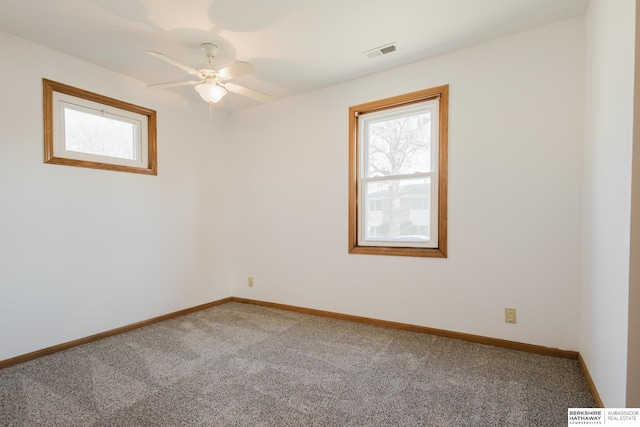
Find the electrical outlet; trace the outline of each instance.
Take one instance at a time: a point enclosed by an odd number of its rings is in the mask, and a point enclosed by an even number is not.
[[[253,277],[249,277],[248,280],[248,285],[249,287],[253,287],[254,286],[254,282]]]
[[[511,323],[515,324],[516,322],[516,309],[514,308],[505,308],[505,322],[507,323]]]

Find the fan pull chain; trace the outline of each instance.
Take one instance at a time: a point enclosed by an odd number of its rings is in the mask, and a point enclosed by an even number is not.
[[[211,119],[213,116],[213,103],[211,102],[209,102],[210,116]]]

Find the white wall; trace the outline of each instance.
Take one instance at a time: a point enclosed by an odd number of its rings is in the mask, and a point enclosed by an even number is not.
[[[580,350],[605,406],[614,407],[625,407],[625,392],[626,388],[630,250],[630,219],[633,119],[635,17],[635,2],[631,0],[620,1],[592,0],[587,15],[586,105],[585,126],[584,187],[584,238]]]
[[[581,195],[584,83],[584,18],[578,18],[466,49],[265,106],[235,113],[229,118],[237,176],[234,189],[234,217],[233,296],[237,296],[408,323],[571,350],[578,350]],[[349,106],[443,84],[450,84],[449,259],[433,259],[347,254],[347,156],[347,111]],[[503,307],[517,307],[518,325],[504,324]],[[247,287],[247,276],[255,277],[255,287]]]
[[[225,202],[228,165],[223,142],[227,117],[220,113],[211,121],[205,103],[190,102],[167,91],[148,91],[144,84],[0,32],[2,96],[0,107],[0,360],[228,296],[230,292],[223,226],[229,215]],[[43,164],[42,81],[43,77],[154,109],[158,111],[158,177]]]

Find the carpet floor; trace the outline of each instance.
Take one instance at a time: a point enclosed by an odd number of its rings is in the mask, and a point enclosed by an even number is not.
[[[0,370],[0,426],[404,426],[566,426],[568,407],[592,407],[596,406],[577,361],[527,353],[424,334],[395,330],[239,303],[231,302]]]

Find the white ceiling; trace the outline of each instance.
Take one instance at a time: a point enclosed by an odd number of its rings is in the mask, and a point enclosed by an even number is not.
[[[150,84],[186,79],[186,73],[147,54],[151,50],[158,51],[192,67],[206,60],[199,44],[210,41],[221,47],[214,64],[219,68],[238,60],[250,62],[256,69],[254,74],[238,78],[233,82],[268,93],[279,99],[302,93],[467,46],[584,14],[590,0],[180,0],[0,0],[0,30],[35,42]],[[399,51],[370,60],[361,52],[396,41]],[[231,111],[259,104],[235,94],[229,94],[225,99],[225,109]],[[198,97],[191,86],[168,89],[187,96]]]

